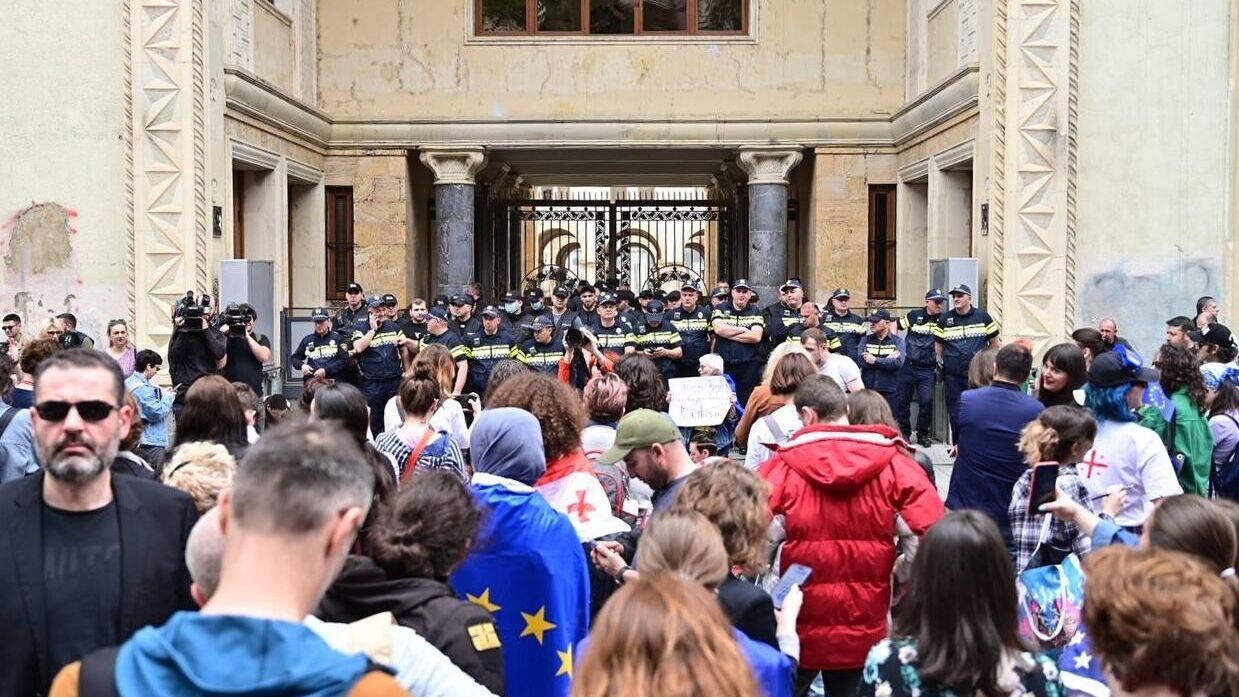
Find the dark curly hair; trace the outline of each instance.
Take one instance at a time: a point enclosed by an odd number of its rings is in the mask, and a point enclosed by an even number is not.
[[[1207,411],[1206,392],[1196,355],[1193,351],[1166,343],[1160,348],[1154,365],[1161,373],[1161,386],[1167,395],[1171,395],[1181,389],[1186,389],[1191,403],[1202,412]]]
[[[581,433],[586,423],[585,408],[577,392],[549,375],[532,372],[510,378],[492,395],[487,408],[512,407],[522,409],[534,415],[541,425],[546,461],[551,461],[581,447]]]
[[[667,390],[660,369],[648,358],[638,354],[628,354],[619,360],[614,371],[628,386],[626,413],[639,409],[648,409],[659,412],[668,411]]]
[[[418,477],[416,485],[402,489],[397,497],[382,508],[379,519],[369,532],[369,556],[392,578],[427,578],[444,581],[465,557],[481,525],[482,513],[465,484],[454,475],[445,471],[433,471]]]
[[[19,357],[19,366],[22,372],[28,375],[33,375],[41,362],[61,350],[61,346],[57,341],[49,339],[39,339],[28,342],[24,345]]]

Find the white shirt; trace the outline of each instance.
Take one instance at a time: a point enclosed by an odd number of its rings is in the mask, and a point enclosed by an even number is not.
[[[819,374],[829,377],[836,382],[845,393],[849,391],[848,383],[861,379],[861,372],[855,361],[848,357],[840,354],[831,354],[825,364],[818,369]]]
[[[1164,445],[1155,432],[1135,423],[1126,422],[1100,421],[1093,447],[1076,467],[1091,496],[1102,496],[1109,487],[1117,484],[1126,487],[1126,505],[1115,520],[1118,525],[1128,527],[1142,526],[1154,508],[1153,502],[1159,499],[1184,493]]]
[[[754,470],[771,457],[773,453],[766,445],[789,440],[794,432],[800,429],[803,425],[798,411],[792,402],[776,410],[769,415],[783,432],[784,439],[779,441],[767,426],[766,417],[759,418],[755,421],[750,429],[744,465],[747,469]]]
[[[466,451],[469,447],[469,432],[465,419],[463,408],[455,399],[443,399],[431,418],[429,424],[431,428],[448,433],[459,449]],[[390,431],[400,427],[404,422],[400,415],[398,404],[399,395],[390,399],[384,409],[384,431]]]

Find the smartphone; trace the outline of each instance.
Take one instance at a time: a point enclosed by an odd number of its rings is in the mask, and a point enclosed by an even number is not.
[[[1041,505],[1051,502],[1056,499],[1056,484],[1059,468],[1059,464],[1052,463],[1040,463],[1034,466],[1032,474],[1032,482],[1029,503],[1029,512],[1033,514],[1037,513]]]
[[[796,585],[802,585],[812,573],[811,567],[799,564],[792,564],[785,572],[776,585],[771,595],[775,609],[781,609],[786,598],[792,587]]]
[[[471,410],[471,399],[479,399],[479,396],[475,393],[467,393],[459,395],[453,397],[453,399],[460,403],[463,409],[467,410]]]

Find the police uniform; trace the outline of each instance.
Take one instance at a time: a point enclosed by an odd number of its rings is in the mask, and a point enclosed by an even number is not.
[[[767,357],[774,347],[788,340],[792,327],[802,326],[803,322],[798,309],[793,309],[780,301],[765,308],[763,312],[766,330],[763,340]]]
[[[340,331],[349,331],[349,329],[360,323],[364,324],[368,322],[368,310],[367,305],[364,301],[360,307],[354,310],[346,306],[339,309],[333,319],[333,326]]]
[[[324,370],[328,378],[335,379],[340,378],[348,368],[347,345],[340,335],[333,331],[329,331],[322,335],[313,333],[303,338],[291,357],[290,361],[293,368],[299,371],[307,364],[313,371]],[[320,315],[316,313],[315,317],[327,318],[325,311]]]
[[[827,309],[823,312],[822,321],[823,328],[829,329],[837,334],[841,345],[840,352],[860,364],[858,349],[861,339],[867,332],[867,327],[863,318],[851,311],[844,315],[839,315],[834,311],[833,303],[828,303]],[[832,295],[832,299],[840,297],[851,297],[846,289],[837,289]]]
[[[611,327],[606,327],[601,324],[601,318],[589,326],[590,330],[595,336],[597,340],[597,348],[604,353],[612,353],[618,355],[624,355],[629,347],[637,348],[633,327],[617,318]]]
[[[458,337],[464,337],[469,334],[476,333],[481,331],[481,321],[474,309],[471,309],[471,315],[469,319],[463,322],[459,321],[455,315],[450,313],[448,321],[449,328],[455,331]],[[473,308],[473,297],[466,295],[456,295],[451,298],[449,304],[454,308],[467,306]]]
[[[897,396],[900,370],[905,360],[905,339],[889,330],[885,338],[881,338],[875,333],[868,333],[859,343],[859,355],[863,358],[857,363],[861,369],[862,381],[866,388],[880,392],[894,411]],[[871,322],[877,318],[889,320],[889,313],[882,311],[880,315],[876,314],[870,317]],[[865,355],[873,356],[875,360],[872,364],[864,360]]]
[[[558,332],[552,331],[551,340],[545,344],[540,344],[533,337],[518,345],[512,356],[528,366],[532,371],[557,376],[559,363],[566,355],[562,337]]]
[[[510,358],[514,345],[507,334],[501,329],[493,335],[486,334],[484,330],[480,332],[467,335],[463,341],[468,361],[468,375],[466,383],[466,390],[480,394],[484,392],[492,369],[499,361]]]
[[[737,400],[744,405],[752,391],[760,382],[763,363],[760,342],[751,344],[740,342],[715,334],[715,352],[724,359],[726,373],[732,377],[736,385]],[[724,325],[737,327],[748,330],[758,326],[764,328],[764,320],[759,309],[750,304],[739,311],[735,308],[732,301],[728,300],[715,309],[711,316],[711,324],[721,321]],[[737,287],[748,287],[738,281]]]
[[[922,445],[927,445],[932,421],[936,365],[935,349],[937,326],[942,313],[930,314],[922,308],[910,312],[899,320],[898,329],[905,333],[905,360],[901,369],[895,414],[902,432],[910,438],[912,433],[910,406],[915,397],[918,407],[916,427],[917,438]],[[946,298],[940,291],[933,290],[926,294],[926,300]]]
[[[649,304],[650,315],[656,317],[663,317],[657,326],[650,325],[648,317],[634,332],[637,350],[642,352],[659,348],[674,349],[682,346],[682,337],[672,322],[666,320],[663,302],[655,300]],[[676,359],[665,357],[651,357],[652,361],[658,366],[665,380],[675,377],[676,369]]]
[[[374,332],[367,350],[355,354],[361,375],[359,387],[365,397],[370,410],[370,422],[372,434],[376,436],[383,431],[383,413],[387,402],[398,393],[402,374],[400,346],[404,336],[398,325],[390,320],[383,320]],[[368,318],[353,325],[353,337],[354,343],[371,331]]]
[[[999,335],[999,327],[989,314],[974,305],[969,312],[962,314],[953,309],[943,313],[939,320],[935,335],[936,341],[943,345],[942,362],[947,404],[950,417],[953,440],[957,431],[958,406],[960,395],[968,386],[968,370],[972,358],[987,346],[990,341]],[[966,286],[956,286],[950,293],[965,293],[971,296],[971,290]]]
[[[712,309],[699,304],[692,312],[682,308],[667,312],[667,318],[679,333],[682,341],[683,357],[676,362],[675,377],[695,377],[699,375],[699,358],[710,352],[711,329],[710,320]]]
[[[449,328],[448,330],[437,336],[429,332],[423,336],[419,342],[419,350],[424,349],[428,346],[433,345],[440,345],[446,348],[454,361],[466,360],[468,356],[468,351],[465,346],[460,337],[453,329]]]

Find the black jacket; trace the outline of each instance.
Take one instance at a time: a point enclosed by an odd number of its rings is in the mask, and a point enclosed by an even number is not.
[[[117,510],[121,549],[121,591],[118,636],[123,643],[145,625],[161,626],[175,611],[197,609],[189,593],[190,579],[183,557],[187,538],[198,517],[190,495],[155,482],[115,474],[111,479]],[[43,575],[42,514],[42,487],[45,474],[41,472],[0,486],[0,589],[0,627],[4,627],[3,658],[0,662],[0,695],[45,695],[55,675],[48,674]]]
[[[778,650],[773,600],[761,587],[729,575],[727,579],[719,586],[718,599],[733,626],[755,641],[767,644]]]
[[[209,327],[201,331],[174,330],[168,349],[169,372],[173,383],[182,393],[201,376],[219,373],[218,361],[227,355],[228,338],[217,329]]]
[[[325,621],[352,622],[386,611],[392,612],[398,624],[411,628],[441,651],[459,668],[496,695],[504,695],[502,649],[497,645],[489,649],[485,637],[497,635],[492,616],[480,606],[458,599],[447,584],[432,579],[416,578],[390,579],[369,557],[351,556],[339,576],[322,599],[317,615]],[[492,625],[490,632],[470,628]]]

